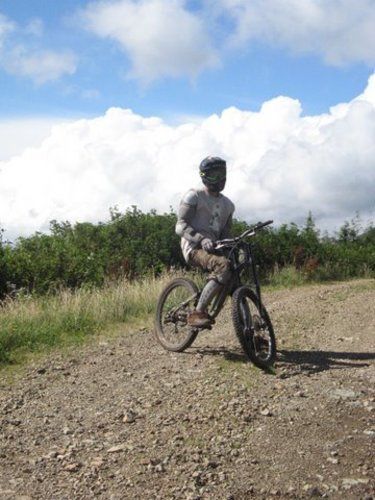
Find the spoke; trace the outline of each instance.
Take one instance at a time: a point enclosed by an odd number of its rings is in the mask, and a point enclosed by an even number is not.
[[[163,310],[167,311],[164,315],[163,321],[164,329],[164,336],[173,343],[177,343],[184,339],[189,333],[190,328],[187,324],[187,315],[193,308],[194,301],[196,297],[196,294],[190,294],[192,292],[182,287],[176,287],[168,296],[164,305]]]

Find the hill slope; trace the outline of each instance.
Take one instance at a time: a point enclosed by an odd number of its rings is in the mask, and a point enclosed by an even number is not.
[[[375,356],[374,352],[375,302],[375,282],[363,280],[333,285],[320,285],[268,292],[265,301],[275,326],[279,350],[276,375],[268,375],[247,363],[234,337],[228,310],[212,332],[202,334],[191,348],[183,354],[169,354],[156,344],[151,332],[141,331],[86,347],[68,356],[57,354],[29,369],[23,377],[10,386],[0,385],[0,498],[178,498],[306,498],[323,495],[330,498],[371,499],[375,490],[374,461],[375,413]]]

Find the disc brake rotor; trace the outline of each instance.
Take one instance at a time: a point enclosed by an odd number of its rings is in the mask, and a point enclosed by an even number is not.
[[[267,334],[264,330],[264,324],[261,318],[257,313],[253,317],[254,338],[254,342],[257,352],[267,352],[269,347],[269,340]]]
[[[255,314],[252,319],[253,320],[253,324],[254,332],[256,333],[261,332],[262,328],[262,321],[259,315]]]

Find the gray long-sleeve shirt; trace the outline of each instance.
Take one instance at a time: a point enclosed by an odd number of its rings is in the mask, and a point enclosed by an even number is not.
[[[220,193],[217,197],[210,194],[203,188],[201,189],[190,189],[183,197],[180,204],[178,215],[178,220],[176,226],[176,232],[181,238],[181,247],[185,260],[188,261],[190,252],[195,248],[199,248],[203,238],[209,238],[213,241],[230,236],[230,232],[232,221],[232,216],[236,206],[225,196]]]

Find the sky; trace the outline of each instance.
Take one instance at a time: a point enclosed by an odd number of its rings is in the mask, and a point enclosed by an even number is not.
[[[50,219],[95,222],[108,220],[110,206],[123,210],[132,205],[161,212],[177,209],[180,198],[189,187],[199,187],[198,164],[206,155],[220,155],[228,161],[228,180],[225,192],[235,203],[237,216],[250,222],[271,218],[278,224],[293,222],[302,224],[311,210],[319,227],[333,231],[359,211],[364,224],[374,221],[375,160],[375,0],[104,0],[0,0],[0,225],[9,239],[48,230]]]

